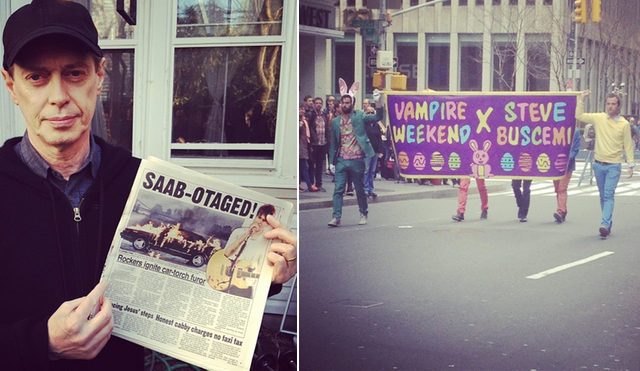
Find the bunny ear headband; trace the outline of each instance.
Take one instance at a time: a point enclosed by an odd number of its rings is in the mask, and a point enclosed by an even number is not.
[[[355,98],[356,92],[358,91],[359,87],[359,82],[355,82],[350,86],[352,87],[348,89],[346,82],[341,78],[339,78],[339,87],[341,96],[347,95],[351,96],[352,100],[356,99]]]

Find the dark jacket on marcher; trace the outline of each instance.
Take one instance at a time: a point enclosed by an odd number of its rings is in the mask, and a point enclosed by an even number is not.
[[[381,130],[378,121],[370,121],[365,122],[365,127],[366,133],[376,154],[379,153],[384,153],[384,149],[383,144],[381,137]]]
[[[80,203],[80,221],[75,221],[71,204],[60,190],[31,171],[16,154],[14,147],[22,138],[9,139],[0,150],[0,192],[2,192],[0,234],[0,297],[3,301],[0,311],[0,356],[3,370],[21,370],[42,371],[46,370],[83,371],[144,370],[143,347],[113,336],[98,356],[92,361],[67,360],[49,361],[47,321],[63,302],[87,295],[99,281],[107,253],[139,165],[139,159],[133,158],[128,151],[110,145],[96,136],[95,141],[101,148],[101,165],[97,176]]]
[[[318,145],[318,135],[316,129],[316,119],[318,115],[315,109],[309,111],[306,116],[310,131],[310,140],[312,145]],[[325,132],[324,130],[325,138],[325,145],[329,143],[330,139],[331,124],[328,120],[328,115],[321,110],[320,116],[324,119],[325,123]]]

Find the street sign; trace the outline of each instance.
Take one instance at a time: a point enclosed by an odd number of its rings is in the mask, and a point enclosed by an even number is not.
[[[367,20],[359,19],[355,18],[351,23],[351,27],[358,28],[375,28],[376,26],[376,20]]]
[[[369,57],[368,60],[368,67],[373,69],[377,68],[377,58],[375,57]],[[397,57],[393,57],[393,68],[397,68],[398,62],[398,61]]]
[[[585,59],[583,58],[576,58],[576,62],[578,65],[582,65],[585,64]],[[566,61],[567,64],[572,65],[574,63],[574,59],[572,58],[567,58]]]

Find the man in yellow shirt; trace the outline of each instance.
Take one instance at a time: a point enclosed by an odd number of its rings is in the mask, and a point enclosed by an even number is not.
[[[614,207],[614,193],[621,175],[623,157],[625,153],[627,163],[628,177],[632,178],[634,163],[634,146],[628,121],[620,115],[620,108],[621,104],[620,97],[614,93],[608,93],[606,100],[606,112],[600,113],[584,113],[584,100],[591,92],[587,90],[581,94],[576,110],[576,119],[583,123],[594,125],[596,135],[593,167],[599,192],[602,215],[601,225],[599,229],[600,237],[606,238],[611,232],[613,207]]]

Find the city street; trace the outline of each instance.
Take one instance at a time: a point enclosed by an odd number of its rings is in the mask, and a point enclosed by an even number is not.
[[[577,188],[573,179],[570,188],[567,222],[557,225],[552,216],[557,203],[551,181],[534,181],[528,223],[519,223],[514,199],[511,190],[489,193],[489,220],[480,220],[480,202],[475,189],[470,192],[464,222],[455,222],[450,218],[456,209],[456,198],[441,198],[371,203],[369,225],[359,227],[357,206],[345,206],[341,228],[328,228],[332,209],[301,210],[299,214],[300,251],[299,282],[300,370],[640,370],[640,198],[640,178],[637,174],[632,181],[622,177],[620,195],[616,196],[612,234],[605,241],[599,237],[600,209],[595,183]]]

